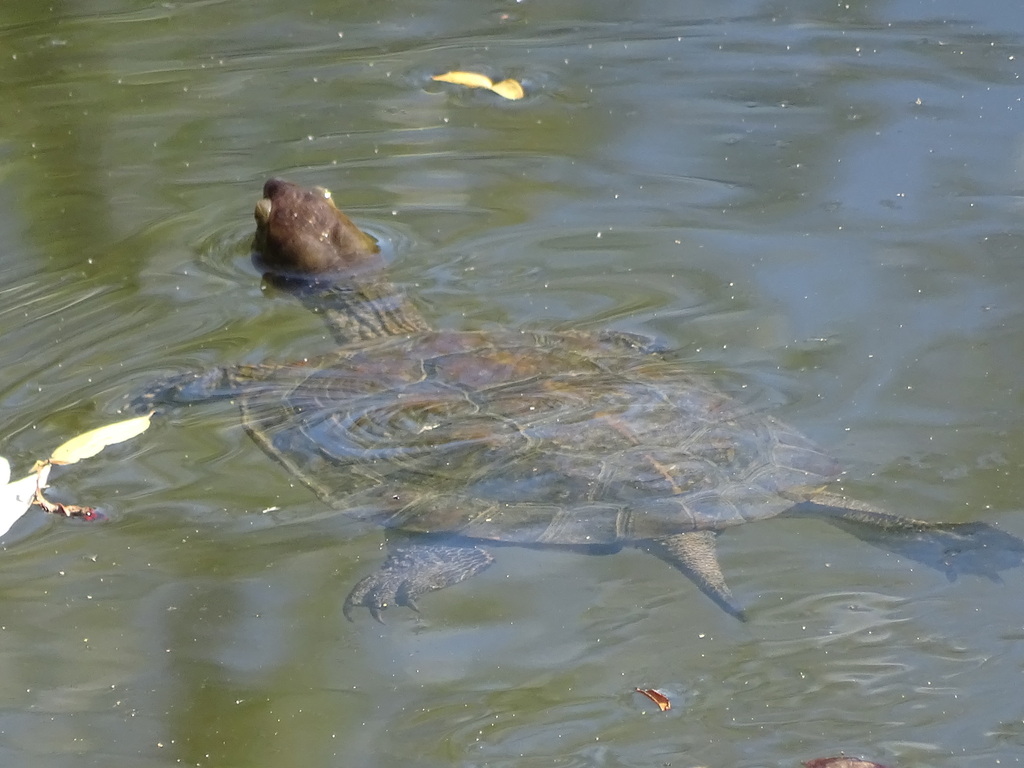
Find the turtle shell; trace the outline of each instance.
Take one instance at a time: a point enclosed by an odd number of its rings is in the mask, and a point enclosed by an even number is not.
[[[226,386],[236,388],[246,426],[257,442],[327,501],[350,512],[413,532],[454,533],[472,538],[523,543],[594,545],[649,539],[681,532],[718,529],[780,514],[837,476],[837,464],[804,436],[771,417],[749,410],[678,360],[644,350],[633,337],[616,334],[428,331],[410,336],[376,339],[303,364],[236,368]]]

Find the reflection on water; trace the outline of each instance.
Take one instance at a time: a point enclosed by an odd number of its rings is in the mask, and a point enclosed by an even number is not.
[[[231,362],[302,357],[331,349],[316,318],[261,286],[246,262],[253,201],[266,175],[322,184],[369,230],[396,237],[392,274],[439,327],[613,328],[645,334],[749,388],[751,402],[773,408],[841,456],[856,495],[914,517],[995,522],[1018,535],[1021,360],[1021,67],[1024,31],[1017,3],[869,2],[859,4],[673,3],[451,3],[430,6],[330,3],[45,4],[12,1],[4,9],[0,71],[6,114],[0,177],[1,452],[20,468],[67,436],[113,420],[126,395],[161,375]],[[83,526],[36,518],[6,539],[0,636],[0,754],[5,765],[489,765],[787,765],[840,750],[892,764],[988,765],[1019,759],[1024,717],[1011,683],[1022,668],[1019,571],[1004,573],[1005,584],[943,578],[809,520],[748,525],[721,536],[723,564],[752,614],[746,626],[730,620],[664,565],[631,551],[607,558],[503,548],[485,576],[422,600],[423,615],[395,612],[384,626],[340,617],[342,595],[379,563],[381,534],[339,521],[247,440],[231,405],[192,411],[53,479],[55,495],[110,508],[108,525]],[[528,97],[515,103],[429,81],[430,74],[458,68],[521,79]],[[638,685],[668,690],[677,704],[666,716],[646,712],[630,692]]]

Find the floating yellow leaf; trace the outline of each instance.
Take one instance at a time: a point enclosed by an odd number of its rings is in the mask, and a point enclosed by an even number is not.
[[[488,77],[482,74],[464,71],[452,71],[433,76],[432,80],[460,85],[472,88],[481,88],[489,90],[509,100],[517,100],[524,97],[524,90],[518,81],[511,79],[504,80],[496,84]]]
[[[517,81],[513,79],[506,79],[493,85],[491,90],[498,95],[510,100],[518,100],[523,98],[525,94],[522,85]]]
[[[445,82],[462,85],[473,88],[484,88],[489,90],[493,88],[493,81],[487,76],[477,73],[462,71],[451,71],[446,73],[433,76],[432,79],[436,81]]]
[[[123,442],[144,432],[149,427],[152,414],[143,416],[108,425],[88,432],[71,439],[58,447],[49,458],[51,463],[61,465],[72,464],[95,455],[102,451],[106,446]]]

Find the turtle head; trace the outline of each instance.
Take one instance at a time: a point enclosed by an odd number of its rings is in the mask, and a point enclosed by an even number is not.
[[[254,264],[264,272],[278,277],[308,279],[343,277],[378,269],[381,261],[376,241],[361,230],[335,206],[329,191],[322,187],[307,188],[274,177],[264,184],[262,197],[255,206],[256,232],[254,242]]]

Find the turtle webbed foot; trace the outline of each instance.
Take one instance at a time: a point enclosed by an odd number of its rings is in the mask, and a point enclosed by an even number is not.
[[[1001,571],[1018,567],[1024,563],[1024,540],[984,522],[946,523],[928,523],[920,521],[897,530],[873,529],[859,525],[850,525],[847,521],[837,519],[829,521],[875,546],[935,569],[945,574],[948,580],[953,581],[961,574],[981,576],[999,583]]]
[[[493,556],[481,547],[432,544],[414,544],[391,549],[387,558],[378,571],[360,580],[349,593],[343,606],[343,614],[350,619],[353,606],[366,606],[377,621],[382,621],[382,611],[394,605],[402,605],[416,610],[415,600],[421,594],[453,585],[479,573],[493,562]]]
[[[998,572],[1020,566],[1024,561],[1024,540],[983,522],[936,524],[927,532],[942,549],[939,562],[951,581],[963,573],[985,577],[996,582],[1002,581]]]

